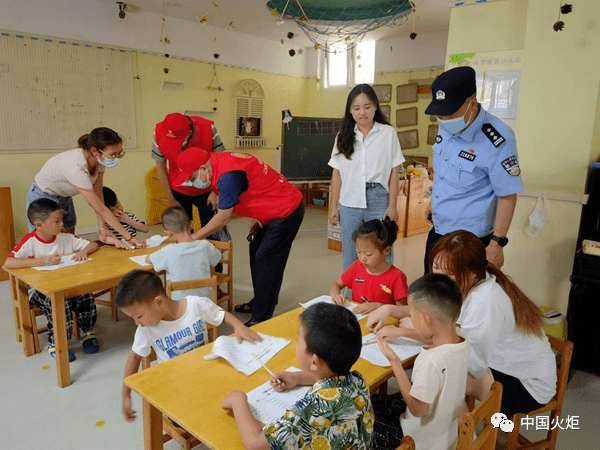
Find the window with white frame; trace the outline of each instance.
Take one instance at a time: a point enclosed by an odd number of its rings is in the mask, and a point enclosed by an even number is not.
[[[350,87],[362,83],[373,83],[375,72],[375,41],[362,42],[348,52],[343,45],[331,49],[324,54],[322,69],[325,88]]]
[[[262,147],[267,144],[263,135],[263,120],[262,122],[264,92],[261,86],[254,80],[248,79],[240,81],[234,91],[236,118],[236,135],[234,141],[234,148],[243,148]]]

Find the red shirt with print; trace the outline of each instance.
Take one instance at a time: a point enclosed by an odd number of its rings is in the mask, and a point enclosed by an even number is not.
[[[377,275],[373,275],[368,273],[364,264],[357,260],[342,274],[341,279],[345,286],[352,289],[352,301],[359,303],[364,303],[363,297],[370,302],[395,305],[397,300],[407,297],[407,292],[408,288],[406,275],[399,269],[393,265],[384,273]]]

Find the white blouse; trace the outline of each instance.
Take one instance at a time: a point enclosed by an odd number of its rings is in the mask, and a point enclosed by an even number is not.
[[[469,371],[476,378],[481,376],[488,367],[519,379],[535,400],[545,405],[555,394],[557,378],[555,357],[545,334],[540,338],[531,334],[523,334],[516,328],[512,302],[508,296],[497,282],[496,277],[488,273],[487,278],[473,288],[463,303],[457,323],[461,325],[461,330],[471,343],[471,353]]]
[[[363,141],[363,135],[355,124],[356,141],[354,145],[354,152],[349,160],[337,150],[337,136],[328,165],[340,171],[341,181],[340,204],[349,207],[366,208],[366,183],[380,183],[389,193],[389,180],[392,169],[402,164],[404,160],[396,131],[392,126],[375,122],[371,130]]]

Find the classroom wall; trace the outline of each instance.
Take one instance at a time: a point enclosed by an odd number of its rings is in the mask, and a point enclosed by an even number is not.
[[[588,163],[600,155],[598,148],[600,63],[595,56],[600,50],[600,11],[595,0],[581,0],[575,4],[573,13],[562,17],[566,24],[564,32],[554,32],[551,27],[557,19],[557,7],[544,0],[506,0],[501,2],[461,7],[452,9],[447,54],[466,52],[484,52],[517,49],[523,49],[523,66],[515,129],[525,190],[583,194]],[[528,224],[528,217],[535,205],[535,198],[519,196],[514,219],[508,236],[511,241],[505,250],[506,261],[504,269],[536,304],[552,306],[564,314],[567,308],[570,285],[569,281],[579,226],[581,206],[574,202],[550,200],[548,222],[538,238],[528,237],[524,231]]]

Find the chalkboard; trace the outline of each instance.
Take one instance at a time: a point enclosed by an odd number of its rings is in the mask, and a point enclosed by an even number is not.
[[[331,155],[336,136],[340,128],[342,120],[331,118],[296,117],[287,124],[282,124],[282,139],[283,145],[281,157],[281,172],[290,180],[323,180],[330,179],[333,169],[327,164]]]

